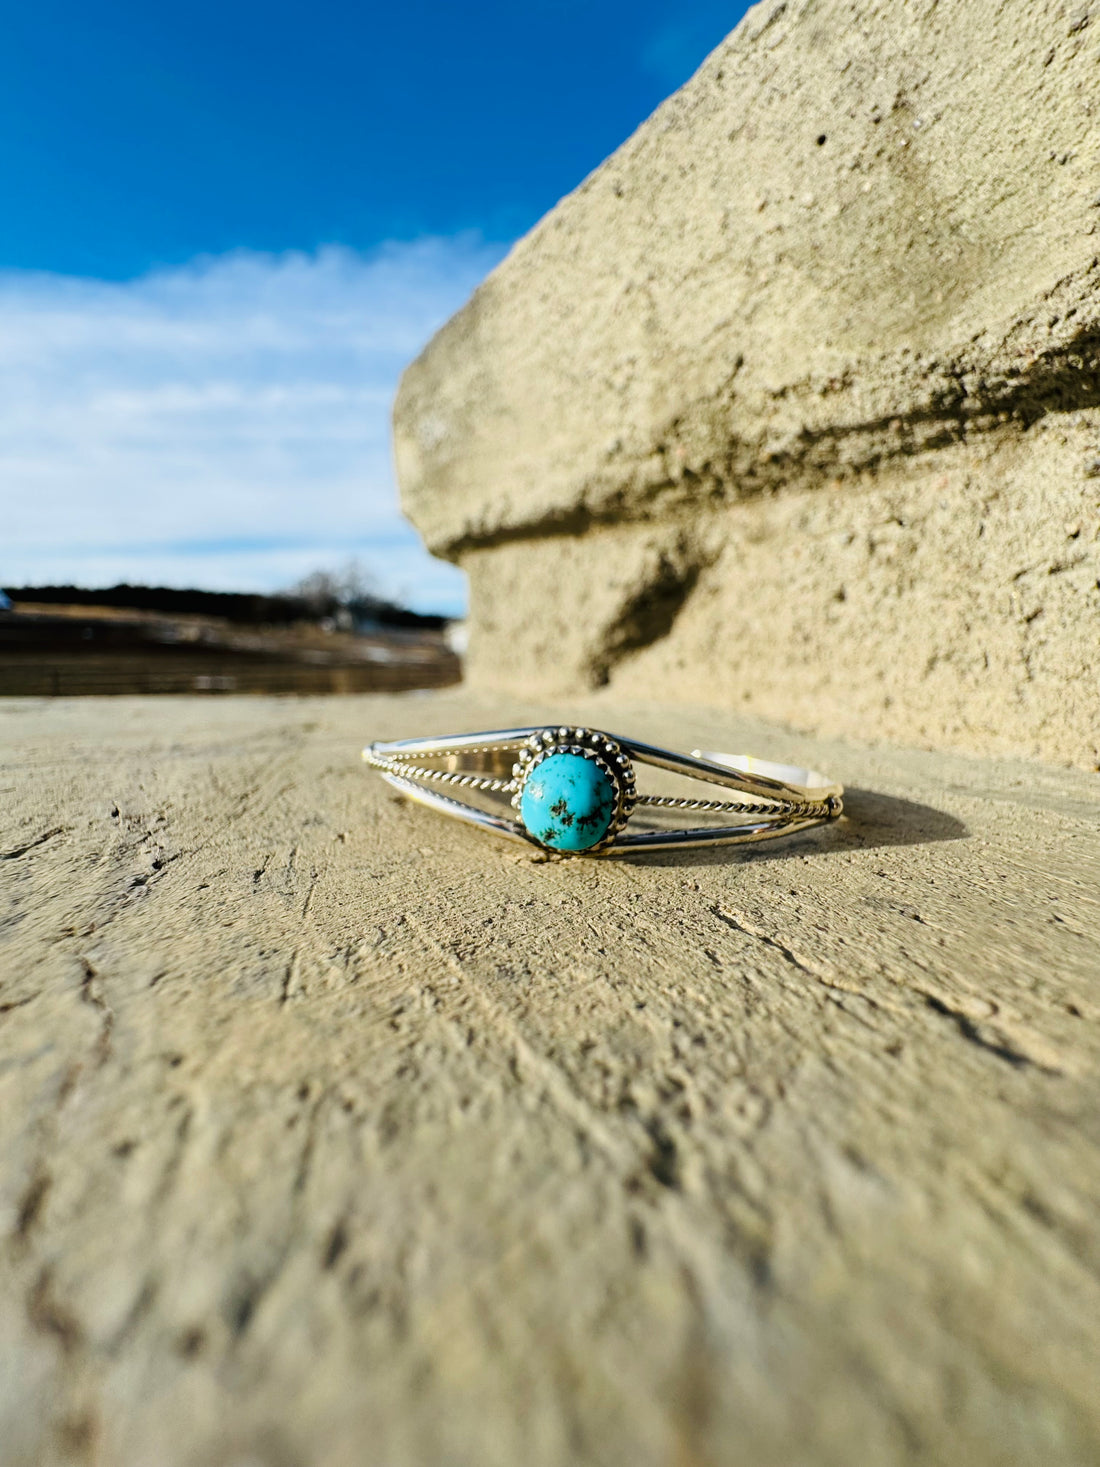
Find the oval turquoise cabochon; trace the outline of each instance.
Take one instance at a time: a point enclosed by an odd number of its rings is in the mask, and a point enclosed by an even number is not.
[[[548,848],[564,851],[583,851],[595,845],[607,834],[614,814],[616,792],[614,782],[595,761],[578,754],[563,751],[550,754],[537,765],[525,782],[520,803],[520,812],[527,830]]]

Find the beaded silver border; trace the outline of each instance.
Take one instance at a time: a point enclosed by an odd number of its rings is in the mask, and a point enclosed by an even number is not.
[[[618,742],[602,732],[581,727],[560,726],[537,731],[527,738],[511,771],[517,786],[511,802],[528,837],[543,850],[562,857],[591,856],[609,847],[627,824],[634,810],[637,800],[633,764]],[[615,806],[607,832],[597,843],[578,851],[564,851],[546,844],[527,826],[522,816],[521,801],[526,782],[534,770],[547,758],[558,753],[577,755],[593,761],[612,781],[615,791]]]

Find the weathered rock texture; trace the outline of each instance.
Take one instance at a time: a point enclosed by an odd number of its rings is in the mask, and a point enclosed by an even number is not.
[[[1100,805],[1088,774],[802,740],[744,721],[596,704],[556,707],[555,714],[682,746],[744,747],[813,763],[855,786],[841,825],[747,854],[692,852],[632,863],[548,862],[405,803],[355,759],[361,739],[494,726],[535,717],[530,709],[450,694],[318,702],[141,700],[0,705],[0,1457],[6,1467],[728,1467],[1089,1467],[1100,1459]]]
[[[433,550],[465,565],[472,583],[472,678],[510,687],[599,685],[743,707],[810,728],[1095,765],[1100,761],[1100,261],[1100,12],[1083,0],[775,0],[756,7],[696,76],[521,243],[406,373],[394,414],[403,503]]]

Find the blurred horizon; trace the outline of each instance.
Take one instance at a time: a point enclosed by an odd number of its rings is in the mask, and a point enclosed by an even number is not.
[[[388,415],[400,372],[522,234],[621,143],[739,21],[747,5],[609,0],[597,9],[568,0],[513,11],[492,0],[472,14],[428,0],[391,10],[324,0],[307,15],[290,5],[200,0],[183,13],[121,0],[105,15],[59,0],[15,12],[0,60],[0,185],[10,206],[0,217],[0,584],[128,582],[270,592],[357,555],[370,567],[382,595],[418,610],[460,614],[466,601],[463,575],[428,555],[398,509]]]
[[[246,250],[122,283],[0,273],[0,484],[5,485],[5,533],[0,544],[0,583],[106,585],[121,581],[216,590],[274,591],[356,554],[368,564],[384,596],[420,610],[459,614],[465,602],[464,576],[457,569],[429,556],[399,510],[391,461],[388,410],[401,369],[474,288],[501,253],[473,237],[381,247],[368,256],[340,248],[270,257]]]

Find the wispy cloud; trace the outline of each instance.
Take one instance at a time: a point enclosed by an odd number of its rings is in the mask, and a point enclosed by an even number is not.
[[[125,579],[226,588],[273,588],[313,569],[357,556],[377,574],[382,589],[421,605],[457,609],[464,593],[459,573],[428,558],[398,511],[390,458],[389,409],[400,370],[500,257],[502,248],[467,236],[388,245],[366,257],[341,248],[277,256],[241,252],[119,283],[19,272],[0,273],[0,582],[67,581],[89,584]]]

